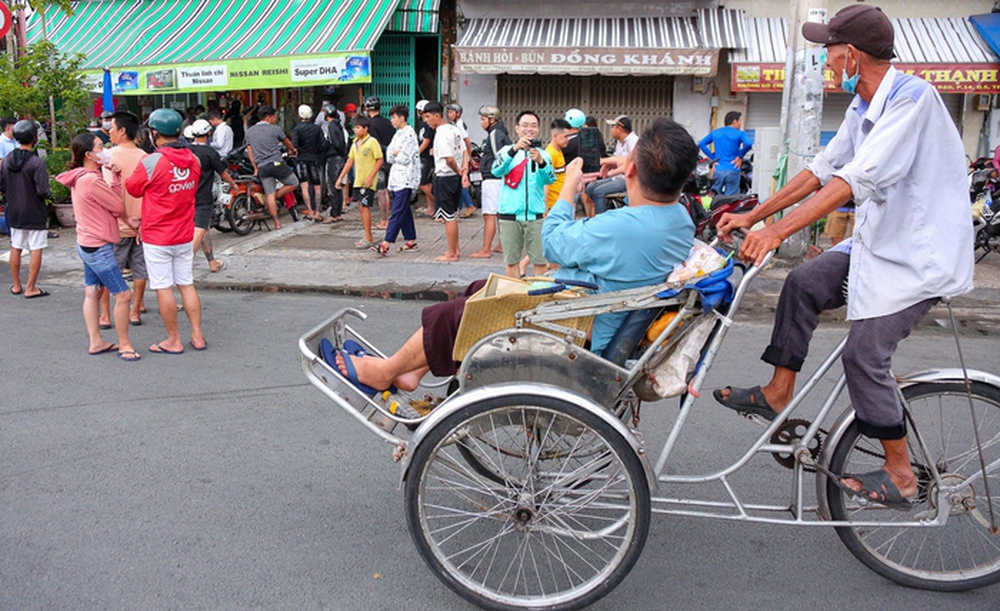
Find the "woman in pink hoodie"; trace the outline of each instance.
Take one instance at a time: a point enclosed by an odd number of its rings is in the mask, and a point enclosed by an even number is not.
[[[78,254],[83,262],[86,287],[83,314],[89,338],[89,354],[96,355],[116,350],[120,359],[127,361],[137,361],[142,357],[133,348],[129,339],[129,306],[131,293],[115,260],[114,247],[119,241],[117,218],[124,213],[121,192],[120,170],[109,163],[110,155],[98,138],[90,133],[75,136],[71,146],[72,157],[67,171],[57,176],[57,180],[70,189],[76,225]],[[98,307],[99,297],[104,286],[115,296],[114,321],[119,343],[114,344],[104,341],[100,334]],[[111,186],[104,180],[100,167],[106,165],[114,177]],[[126,219],[130,225],[138,225],[138,219]]]

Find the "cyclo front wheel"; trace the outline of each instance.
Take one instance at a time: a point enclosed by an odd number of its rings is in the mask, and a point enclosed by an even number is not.
[[[874,504],[863,504],[828,480],[827,487],[831,517],[835,520],[866,522],[910,522],[935,519],[939,510],[948,511],[947,522],[941,527],[854,526],[837,528],[838,535],[852,553],[868,567],[887,578],[909,587],[941,591],[962,591],[1000,582],[1000,536],[990,533],[990,505],[983,479],[967,393],[963,382],[951,383],[922,383],[904,388],[910,419],[908,446],[912,466],[918,480],[918,494],[910,510],[901,511]],[[993,465],[988,482],[994,511],[1000,512],[1000,471],[994,463],[1000,459],[1000,389],[986,384],[971,382],[972,404],[976,414],[985,465]],[[870,472],[880,468],[884,461],[884,453],[879,442],[859,435],[855,422],[848,429],[832,455],[830,470],[838,474]],[[946,506],[938,508],[939,488],[932,475],[930,464],[935,464],[944,485],[951,491]],[[919,433],[927,449],[927,454],[920,449],[914,431]]]
[[[488,399],[459,410],[434,427],[414,451],[405,487],[406,512],[410,533],[422,557],[441,580],[464,599],[488,609],[576,609],[591,604],[612,590],[628,574],[640,555],[648,532],[650,513],[649,489],[642,463],[623,435],[602,419],[579,406],[559,398],[515,394]]]

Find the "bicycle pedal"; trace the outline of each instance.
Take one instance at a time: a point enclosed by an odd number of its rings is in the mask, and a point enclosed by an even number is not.
[[[754,413],[748,412],[739,411],[738,413],[745,418],[750,421],[760,425],[765,428],[767,428],[771,425],[772,421],[766,419],[759,415]]]

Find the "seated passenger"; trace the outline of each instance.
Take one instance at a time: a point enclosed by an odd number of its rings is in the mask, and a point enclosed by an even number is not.
[[[668,119],[660,118],[646,131],[626,160],[624,173],[630,206],[589,219],[574,222],[572,202],[579,188],[582,175],[582,159],[577,159],[566,166],[565,182],[558,201],[545,220],[542,231],[545,257],[563,267],[556,273],[560,277],[593,282],[606,292],[657,284],[664,281],[675,265],[686,259],[693,241],[694,227],[686,210],[677,203],[684,182],[697,165],[698,148],[684,127]],[[424,308],[421,326],[395,354],[387,359],[338,353],[335,360],[339,370],[353,382],[381,390],[393,385],[404,390],[414,390],[428,371],[439,377],[454,375],[459,366],[451,357],[466,299],[484,285],[481,280],[469,286],[460,298]],[[600,354],[622,322],[625,312],[596,316],[592,333],[591,350]]]

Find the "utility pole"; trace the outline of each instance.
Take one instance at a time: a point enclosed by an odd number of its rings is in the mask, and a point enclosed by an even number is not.
[[[783,109],[781,131],[788,155],[787,177],[793,177],[806,167],[818,151],[822,116],[825,49],[816,45],[811,45],[801,36],[802,25],[807,22],[826,22],[826,0],[790,0],[790,12],[785,79],[782,104]],[[787,238],[779,250],[779,254],[786,258],[802,258],[807,248],[810,228],[808,227]]]

